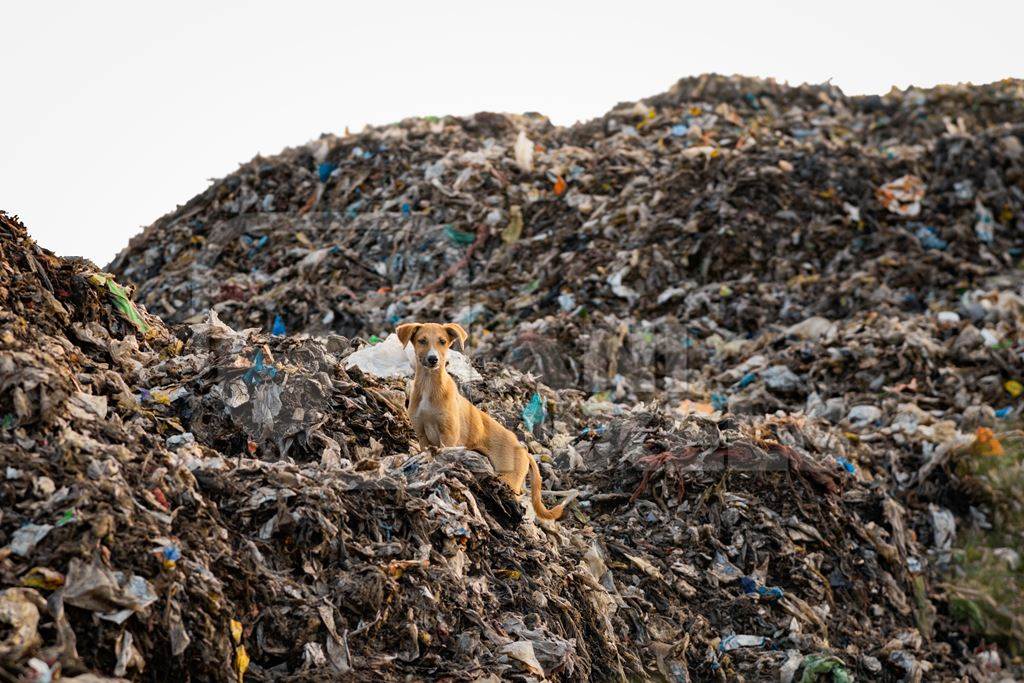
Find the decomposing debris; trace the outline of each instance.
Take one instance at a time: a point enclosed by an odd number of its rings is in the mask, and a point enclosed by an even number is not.
[[[705,75],[640,103],[620,105],[602,119],[563,130],[534,115],[409,120],[255,159],[137,236],[106,272],[36,247],[16,218],[0,216],[0,666],[8,678],[219,680],[427,679],[488,680],[922,680],[1021,674],[1019,660],[964,628],[949,611],[945,587],[958,535],[992,517],[956,467],[965,458],[1006,458],[1001,439],[1020,415],[1024,290],[1016,267],[1022,251],[1024,94],[1018,81],[850,98],[831,86],[782,86],[769,81]],[[541,522],[495,478],[485,457],[459,448],[420,453],[404,413],[408,360],[388,335],[401,320],[455,320],[471,331],[459,389],[516,433],[541,464],[553,496],[576,490],[578,499],[558,524]]]

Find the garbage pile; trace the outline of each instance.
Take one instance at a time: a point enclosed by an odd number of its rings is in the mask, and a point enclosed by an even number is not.
[[[680,420],[639,405],[608,429],[588,429],[581,402],[508,369],[484,368],[493,379],[465,388],[481,405],[513,425],[509,410],[533,391],[554,407],[535,425],[536,437],[558,446],[558,466],[545,473],[552,485],[581,487],[585,502],[574,519],[542,529],[531,522],[477,453],[417,453],[401,411],[402,381],[382,383],[344,365],[352,345],[344,337],[296,338],[234,331],[211,313],[206,321],[173,332],[132,301],[118,284],[83,262],[61,260],[34,245],[18,223],[3,218],[4,300],[4,497],[1,616],[11,629],[0,651],[9,674],[74,679],[94,671],[125,677],[298,680],[351,673],[377,677],[456,675],[471,680],[491,675],[575,678],[725,676],[830,662],[842,670],[883,667],[873,652],[877,632],[903,637],[914,628],[911,613],[866,610],[877,595],[909,607],[907,570],[893,556],[884,568],[874,548],[887,546],[887,532],[858,518],[857,509],[895,504],[879,492],[870,493],[834,464],[834,452],[816,431],[781,419],[732,424],[695,416]],[[846,663],[826,653],[838,633],[860,657]],[[838,590],[860,597],[861,604],[831,611]],[[889,648],[917,668],[916,642]],[[819,546],[809,566],[796,544]],[[861,548],[856,567],[847,565],[849,548]],[[857,490],[848,503],[839,492]],[[672,521],[684,511],[688,525]]]
[[[553,390],[516,371],[491,365],[464,390],[497,417],[515,425],[515,409],[532,391],[543,405],[533,436],[557,445],[557,468],[544,467],[550,485],[582,488],[586,502],[561,524],[538,527],[481,455],[456,449],[434,454],[417,451],[401,411],[404,380],[379,381],[346,364],[355,345],[342,337],[280,337],[229,328],[212,311],[204,322],[172,330],[131,300],[128,291],[86,262],[60,259],[34,245],[16,219],[0,216],[4,276],[3,493],[0,612],[5,628],[0,654],[7,675],[33,680],[161,677],[166,680],[315,680],[344,675],[390,680],[414,677],[573,679],[719,677],[826,666],[840,671],[879,670],[877,633],[893,634],[887,648],[915,671],[927,671],[911,611],[868,610],[881,595],[907,608],[910,579],[897,557],[879,560],[889,533],[859,518],[858,510],[895,504],[837,469],[816,428],[781,419],[721,422],[637,406],[608,429],[590,429],[577,392]],[[828,654],[837,636],[853,659]],[[838,610],[839,591],[860,601]]]
[[[538,318],[611,314],[630,320],[708,315],[732,334],[751,335],[773,322],[795,323],[813,314],[832,319],[885,308],[916,312],[954,299],[956,290],[1013,267],[1022,217],[1022,82],[892,92],[884,97],[846,97],[835,86],[783,86],[770,81],[704,76],[680,80],[667,94],[618,106],[601,119],[568,128],[556,128],[540,116],[479,114],[472,117],[416,118],[346,136],[328,135],[273,157],[257,157],[142,232],[111,264],[112,273],[139,286],[139,301],[170,322],[199,320],[211,306],[233,327],[367,337],[390,330],[398,320],[442,317],[505,335]]]
[[[558,129],[539,116],[496,115],[412,119],[255,159],[137,236],[104,273],[87,262],[58,258],[34,245],[14,218],[1,220],[0,452],[5,469],[0,545],[0,664],[9,677],[201,680],[452,679],[465,680],[977,680],[1024,675],[1009,643],[992,643],[951,617],[948,584],[957,533],[991,524],[992,510],[972,494],[958,464],[991,453],[1019,420],[1024,389],[1022,251],[1024,88],[1017,80],[850,99],[832,86],[791,87],[754,79],[701,76],[585,124]],[[390,333],[398,321],[454,319],[470,330],[469,349],[457,372],[461,392],[513,430],[539,460],[550,499],[578,496],[560,523],[541,522],[495,478],[485,457],[458,449],[421,453],[403,413],[408,371]]]

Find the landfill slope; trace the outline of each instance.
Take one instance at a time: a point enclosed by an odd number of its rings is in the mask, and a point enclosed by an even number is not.
[[[875,518],[901,529],[905,512],[884,490],[834,468],[835,436],[824,422],[771,416],[714,420],[639,404],[596,430],[573,389],[557,392],[516,371],[494,365],[483,368],[488,380],[464,389],[495,415],[513,425],[524,398],[536,392],[552,407],[536,436],[560,444],[544,478],[552,488],[576,488],[584,501],[570,518],[540,528],[493,474],[483,456],[458,450],[429,455],[415,447],[401,408],[403,381],[379,382],[342,362],[353,346],[345,337],[294,338],[231,330],[213,314],[192,326],[168,329],[87,262],[62,260],[35,245],[15,219],[0,215],[5,326],[3,342],[3,498],[0,617],[11,628],[0,649],[6,670],[167,680],[302,680],[351,676],[385,681],[413,677],[597,679],[756,677],[832,659],[832,650],[843,647],[849,670],[881,669],[881,646],[921,672],[919,624],[930,617],[904,560],[923,551],[911,536],[882,529]],[[940,650],[934,664],[952,666]]]
[[[111,264],[112,272],[139,286],[140,301],[169,321],[188,321],[213,306],[230,325],[272,328],[278,318],[286,331],[370,336],[412,317],[458,317],[492,331],[514,331],[519,323],[568,312],[647,319],[667,314],[687,320],[710,309],[729,332],[745,336],[778,321],[794,323],[813,313],[834,319],[889,306],[918,311],[953,295],[955,287],[1011,268],[1021,202],[1021,81],[894,92],[884,97],[847,97],[832,86],[787,87],[767,81],[707,76],[681,80],[666,94],[618,106],[601,119],[568,128],[555,127],[539,116],[497,115],[411,119],[342,137],[329,134],[279,155],[256,158],[146,229]],[[908,176],[920,180],[901,195],[886,186]]]
[[[988,457],[1019,422],[1024,301],[1019,268],[1024,197],[1024,91],[1019,80],[848,98],[835,88],[710,75],[682,80],[662,95],[618,106],[601,119],[562,129],[533,114],[422,118],[321,139],[245,165],[138,235],[103,273],[87,262],[61,259],[35,246],[15,218],[2,218],[0,453],[6,466],[0,522],[0,621],[20,627],[0,633],[0,662],[12,677],[28,670],[176,680],[456,679],[649,680],[941,680],[1022,675],[1011,641],[990,642],[950,610],[958,539],[998,518],[963,472],[971,458]],[[551,501],[573,490],[579,497],[559,524],[542,524],[494,478],[484,457],[464,451],[420,453],[403,412],[405,382],[352,368],[350,353],[382,353],[397,322],[456,319],[471,331],[467,354],[482,379],[461,381],[463,392],[515,431],[539,459]]]

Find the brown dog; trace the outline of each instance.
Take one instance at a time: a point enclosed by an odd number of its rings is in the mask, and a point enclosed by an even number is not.
[[[413,343],[417,361],[408,413],[422,448],[460,446],[483,453],[488,457],[498,475],[517,495],[521,493],[527,470],[531,472],[531,500],[537,516],[544,519],[557,519],[562,515],[564,502],[548,511],[541,500],[541,477],[537,464],[513,433],[473,405],[461,394],[446,370],[447,351],[456,342],[461,350],[468,335],[459,324],[411,323],[397,326],[396,333],[402,345]]]

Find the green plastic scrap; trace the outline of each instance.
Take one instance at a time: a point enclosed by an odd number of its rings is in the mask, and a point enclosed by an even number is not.
[[[842,660],[834,656],[813,654],[805,657],[803,661],[804,670],[799,683],[814,683],[819,680],[818,675],[831,674],[832,683],[852,683],[853,679]]]
[[[150,327],[142,317],[135,305],[128,297],[124,288],[117,283],[111,275],[95,273],[89,277],[89,281],[99,287],[105,287],[109,292],[118,310],[141,332],[145,334],[149,331]]]
[[[76,520],[76,512],[74,508],[72,508],[65,511],[59,520],[55,524],[56,527],[61,527],[66,525]]]
[[[522,419],[527,431],[532,433],[535,427],[543,423],[547,415],[547,412],[542,398],[539,393],[534,393],[529,403],[522,411]]]
[[[477,237],[475,233],[466,232],[455,228],[451,225],[446,225],[444,230],[449,239],[458,244],[468,245],[473,243]]]

